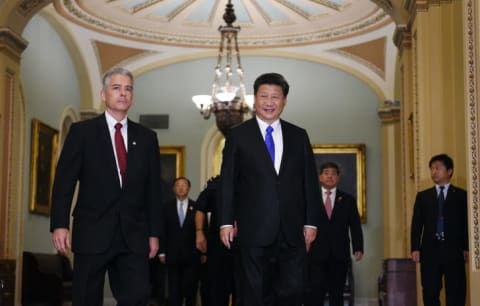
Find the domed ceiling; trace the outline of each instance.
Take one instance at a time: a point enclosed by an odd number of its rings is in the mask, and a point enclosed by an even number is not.
[[[205,47],[217,47],[219,39],[218,26],[226,23],[221,19],[228,0],[73,0],[56,0],[55,5],[56,10],[72,21],[85,27],[108,34],[141,41],[180,46]],[[370,32],[392,22],[388,15],[371,0],[232,0],[237,19],[234,25],[242,27],[238,38],[240,46],[245,47],[284,46],[312,44],[341,39]]]
[[[376,3],[390,3],[389,0],[231,0],[236,17],[233,26],[239,26],[238,41],[241,55],[270,55],[293,58],[328,64],[344,70],[365,80],[383,97],[393,96],[394,68],[396,49],[393,44],[394,20]],[[189,59],[211,57],[217,54],[220,41],[219,26],[227,25],[223,18],[228,0],[54,0],[53,7],[45,8],[44,13],[63,25],[73,39],[79,53],[86,61],[93,89],[98,81],[94,76],[116,65],[127,67],[139,74],[161,66]]]

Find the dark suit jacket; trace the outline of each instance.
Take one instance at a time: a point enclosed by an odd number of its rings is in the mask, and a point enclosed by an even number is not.
[[[434,258],[438,256],[436,247],[437,243],[435,235],[438,215],[438,207],[437,192],[435,186],[417,193],[412,220],[411,231],[411,251],[420,251],[421,258]],[[468,232],[467,209],[467,195],[466,191],[456,186],[450,185],[447,194],[444,210],[444,217],[445,245],[447,252],[446,256],[450,259],[463,259],[463,251],[468,249]]]
[[[205,213],[203,214],[211,213],[209,223],[205,222],[204,229],[207,234],[208,238],[221,244],[219,237],[219,226],[218,222],[217,209],[219,201],[219,194],[220,176],[216,176],[208,181],[206,187],[199,195],[196,201],[195,206],[196,210]]]
[[[360,219],[355,198],[337,188],[337,191],[330,221],[327,216],[322,197],[320,201],[322,209],[321,214],[322,221],[318,230],[316,239],[312,245],[309,254],[310,261],[324,260],[333,256],[338,261],[350,261],[350,238],[351,236],[352,252],[360,251],[363,252],[363,236]]]
[[[183,225],[182,228],[180,225],[177,206],[177,200],[175,199],[165,203],[164,209],[165,211],[165,244],[160,248],[161,253],[165,253],[167,264],[172,264],[180,262],[195,262],[199,263],[199,252],[196,248],[195,233],[195,201],[188,199],[188,206]]]
[[[95,118],[75,123],[70,128],[57,166],[52,196],[51,231],[57,228],[69,228],[71,204],[77,180],[79,184],[78,198],[73,214],[72,250],[76,252],[93,254],[103,252],[109,247],[115,232],[121,229],[127,245],[134,253],[147,253],[149,249],[148,237],[158,237],[162,228],[160,218],[150,218],[161,214],[160,173],[159,150],[156,133],[132,121],[128,120],[128,147],[126,180],[121,189],[112,143],[104,113],[103,114]]]
[[[285,121],[281,120],[283,140],[283,154],[279,174],[277,175],[255,117],[229,130],[225,143],[221,173],[221,204],[219,208],[220,225],[231,224],[237,220],[238,228],[238,238],[240,246],[257,247],[271,245],[276,239],[281,230],[288,244],[292,246],[304,246],[303,225],[319,225],[319,189],[315,165],[311,145],[306,131]]]

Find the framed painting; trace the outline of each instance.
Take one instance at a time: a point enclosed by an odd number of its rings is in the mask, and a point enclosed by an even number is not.
[[[184,163],[185,153],[185,146],[160,146],[160,164],[161,170],[162,188],[165,196],[164,199],[167,200],[168,198],[175,197],[172,190],[173,184],[176,178],[185,175],[185,167]]]
[[[58,141],[58,131],[37,119],[32,119],[31,134],[31,151],[30,174],[30,212],[49,215],[51,206],[51,196],[55,171]]]
[[[338,188],[354,196],[357,200],[357,206],[362,223],[366,223],[366,200],[365,177],[365,144],[333,144],[329,145],[312,145],[318,173],[322,163],[329,162],[334,162],[340,167],[340,178]]]

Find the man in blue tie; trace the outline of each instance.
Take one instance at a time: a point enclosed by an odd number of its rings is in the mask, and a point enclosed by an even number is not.
[[[283,76],[277,73],[267,73],[258,77],[254,83],[255,107],[256,116],[229,130],[224,147],[221,172],[219,218],[221,241],[229,249],[233,240],[237,238],[239,247],[239,282],[241,305],[250,306],[276,305],[295,306],[301,305],[306,253],[315,238],[320,217],[320,197],[316,171],[312,149],[308,136],[305,130],[281,119],[280,116],[284,108],[289,90],[289,85]],[[233,226],[236,221],[238,232],[236,238]]]
[[[442,286],[442,278],[445,277],[446,301],[446,306],[458,306],[465,305],[466,285],[465,263],[468,259],[468,233],[467,210],[467,194],[465,190],[452,185],[450,181],[453,174],[453,161],[447,154],[441,154],[432,157],[429,163],[431,177],[436,186],[422,191],[417,194],[413,213],[411,229],[411,254],[413,261],[421,263],[421,274],[423,293],[423,301],[425,306],[440,306],[439,296]]]
[[[160,262],[167,265],[168,295],[168,305],[173,306],[193,306],[197,304],[195,303],[198,284],[200,261],[200,252],[196,249],[195,236],[195,202],[188,197],[189,192],[191,185],[190,180],[185,177],[179,177],[175,180],[173,188],[176,198],[168,202],[164,205],[165,211],[164,215],[165,233],[165,244],[161,245]]]

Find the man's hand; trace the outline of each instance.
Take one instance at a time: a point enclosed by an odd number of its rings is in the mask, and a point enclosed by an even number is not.
[[[196,248],[202,253],[206,253],[207,251],[207,242],[203,230],[196,230]]]
[[[308,227],[304,227],[304,235],[306,247],[306,250],[308,253],[312,242],[315,240],[317,232],[317,230],[316,228]]]
[[[57,251],[61,253],[66,255],[68,251],[69,251],[71,247],[69,231],[67,228],[57,228],[53,231],[52,236],[52,241],[54,246]]]
[[[157,253],[159,249],[159,239],[156,237],[149,237],[149,247],[150,249],[149,254],[149,258],[152,259]]]
[[[220,238],[223,244],[229,249],[231,248],[231,242],[233,242],[234,234],[234,230],[233,226],[229,225],[230,226],[226,226],[220,229]]]
[[[357,260],[357,262],[361,260],[363,256],[363,252],[359,251],[355,251],[357,252],[354,252],[354,258],[356,262]]]
[[[412,260],[417,263],[420,262],[420,251],[413,251],[411,254]]]
[[[166,258],[165,254],[160,254],[162,255],[158,255],[158,257],[161,263],[164,264],[166,263]]]

